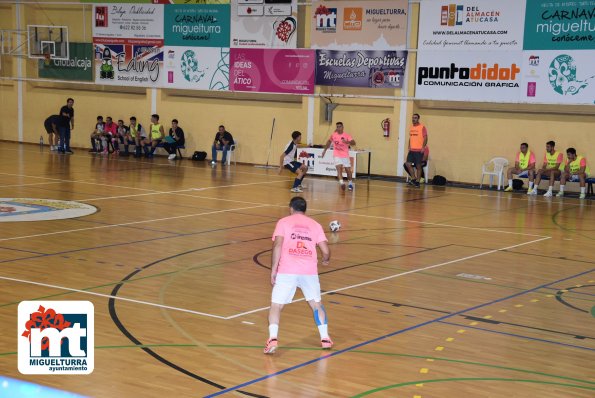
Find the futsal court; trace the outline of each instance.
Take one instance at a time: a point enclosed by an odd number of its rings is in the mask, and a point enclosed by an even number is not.
[[[73,156],[60,156],[34,146],[1,143],[1,197],[58,199],[94,205],[99,211],[86,217],[61,220],[1,223],[0,250],[0,322],[4,326],[0,341],[0,374],[90,397],[189,397],[208,396],[295,397],[591,397],[595,394],[594,353],[595,268],[593,258],[593,202],[569,198],[552,200],[493,191],[425,186],[418,190],[399,182],[357,179],[354,192],[342,192],[334,178],[306,177],[304,197],[309,203],[308,213],[326,228],[332,256],[330,265],[319,270],[334,348],[323,352],[312,314],[299,292],[281,316],[278,353],[268,356],[262,352],[267,335],[267,312],[270,301],[271,234],[278,219],[288,214],[290,175],[247,165],[209,167],[207,162],[144,160],[88,155],[80,150]],[[95,369],[91,375],[25,376],[17,371],[17,306],[22,300],[91,300],[95,311]],[[343,226],[338,233],[328,233],[328,223],[338,219]]]

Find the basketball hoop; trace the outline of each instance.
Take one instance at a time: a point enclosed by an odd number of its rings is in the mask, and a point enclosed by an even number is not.
[[[51,58],[51,54],[47,53],[45,53],[44,56],[44,64],[45,66],[49,66],[50,64]]]

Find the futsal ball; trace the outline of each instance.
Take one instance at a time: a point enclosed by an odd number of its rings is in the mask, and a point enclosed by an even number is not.
[[[330,222],[329,227],[332,232],[338,232],[341,227],[341,225],[339,221],[338,220],[334,220]]]

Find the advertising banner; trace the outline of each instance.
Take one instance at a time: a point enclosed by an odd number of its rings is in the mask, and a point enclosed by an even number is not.
[[[401,88],[405,71],[408,51],[348,51],[316,50],[316,84],[330,86],[388,88]]]
[[[405,48],[406,44],[407,18],[408,4],[407,0],[393,0],[389,1],[372,1],[358,2],[348,1],[314,2],[311,9],[311,48],[320,48],[340,50],[386,50],[398,48]]]
[[[559,50],[566,49],[591,50],[595,49],[595,0],[556,2],[541,0],[527,0],[525,23],[524,42],[523,49],[528,50]]]
[[[93,6],[92,30],[94,43],[109,44],[150,44],[159,45],[163,44],[163,26],[164,20],[163,5],[145,4],[99,4]]]
[[[425,51],[418,52],[415,97],[419,99],[466,101],[499,102],[518,102],[520,97],[520,90],[522,75],[522,51],[506,52],[461,52]]]
[[[230,5],[165,5],[164,28],[164,33],[165,45],[178,46],[215,47],[228,47],[230,38]]]
[[[95,47],[95,83],[99,84],[129,86],[152,87],[158,87],[161,83],[161,76],[163,65],[163,47],[149,44],[145,45],[119,44],[101,44],[97,43]]]
[[[93,81],[93,45],[90,43],[81,43],[69,42],[69,59],[65,60],[51,59],[46,66],[44,60],[39,60],[38,69],[38,77],[43,78],[83,81]]]
[[[162,75],[162,87],[167,88],[173,88],[203,90],[229,90],[229,48],[207,48],[166,46],[164,50],[164,67],[165,71]]]
[[[455,3],[451,3],[445,0],[421,0],[418,46],[418,50],[433,50],[456,51],[463,50],[486,51],[509,51],[522,49],[525,8],[525,2],[517,0],[460,0]]]
[[[308,174],[330,176],[337,177],[337,171],[334,160],[332,150],[328,150],[323,159],[322,155],[323,149],[319,148],[298,148],[298,161],[308,166]],[[358,152],[350,150],[349,155],[352,172],[352,177],[356,178],[357,160],[357,156]],[[342,176],[347,177],[345,170]]]
[[[595,104],[595,60],[592,51],[523,51],[523,80],[521,94],[521,102],[535,102],[561,104]]]
[[[297,0],[231,0],[231,37],[230,46],[238,48],[297,48]]]
[[[288,49],[284,50],[270,49],[236,49],[232,48],[230,58],[230,86],[232,91],[252,91],[261,92],[310,94],[314,93],[314,60],[315,54],[314,50],[298,49]]]

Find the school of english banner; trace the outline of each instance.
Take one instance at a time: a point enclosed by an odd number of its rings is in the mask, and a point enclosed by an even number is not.
[[[316,50],[316,85],[330,86],[385,88],[401,88],[405,71],[408,51],[350,51]]]
[[[237,48],[297,48],[297,0],[231,0],[231,37],[230,46]]]
[[[421,0],[418,45],[418,50],[453,51],[467,50],[472,51],[502,51],[521,50],[523,41],[523,29],[525,10],[525,2],[517,0],[460,0],[455,3],[444,0]]]
[[[432,100],[460,101],[501,102],[518,102],[520,97],[522,73],[522,51],[498,52],[479,51],[475,52],[463,52],[426,51],[418,52],[415,96],[419,99]]]
[[[38,69],[38,74],[40,78],[45,78],[65,80],[93,81],[93,45],[90,43],[81,43],[69,42],[69,60],[52,59],[47,66],[43,60],[39,60]]]
[[[319,48],[339,50],[386,50],[398,48],[405,48],[406,44],[407,18],[408,4],[407,0],[393,0],[389,1],[370,1],[360,2],[346,1],[316,2],[312,4],[310,17],[311,23],[310,35],[311,43],[311,48]]]
[[[162,87],[167,88],[191,89],[200,90],[212,90],[221,91],[229,89],[229,48],[184,47],[172,46],[166,46],[164,49],[164,72],[162,75]]]
[[[550,51],[532,50],[523,52],[523,80],[520,102],[533,102],[563,104],[595,104],[595,77],[594,56],[592,51],[548,50]]]
[[[230,86],[232,91],[245,91],[279,93],[310,94],[314,93],[314,61],[315,51],[306,49],[232,49],[230,55]]]
[[[188,5],[169,5],[165,6],[164,26],[164,35],[165,45],[176,46],[219,47],[229,47],[230,33],[230,5]]]
[[[527,0],[524,39],[523,49],[528,50],[561,50],[565,49],[588,50],[595,50],[595,0],[553,2],[542,0]],[[591,54],[593,64],[595,64],[595,55]]]
[[[161,83],[161,75],[163,67],[163,46],[123,44],[109,44],[97,43],[95,46],[95,83],[98,84],[145,87],[159,87]]]

